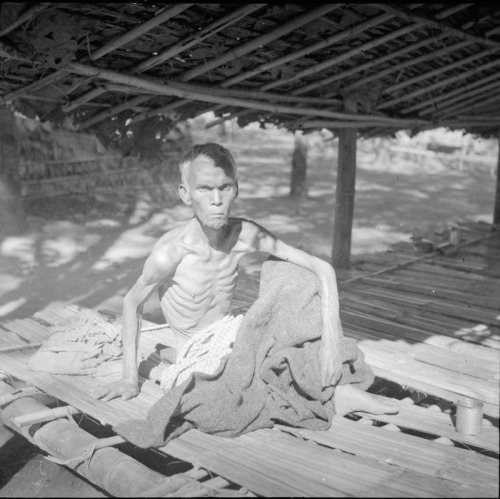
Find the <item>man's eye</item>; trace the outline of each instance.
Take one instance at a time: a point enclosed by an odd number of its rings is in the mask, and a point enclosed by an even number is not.
[[[227,191],[231,189],[232,187],[232,185],[228,184],[222,186],[222,190]]]
[[[198,190],[200,192],[207,192],[209,189],[206,187],[198,187],[197,191]]]

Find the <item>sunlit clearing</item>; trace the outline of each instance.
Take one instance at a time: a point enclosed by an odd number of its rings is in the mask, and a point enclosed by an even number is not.
[[[352,228],[352,254],[359,254],[378,251],[386,251],[390,245],[398,242],[404,239],[407,239],[408,235],[402,232],[391,230],[390,226],[382,224],[375,227]]]
[[[4,294],[13,290],[18,289],[22,282],[22,279],[18,277],[7,274],[0,274],[0,298]]]
[[[27,299],[22,297],[18,299],[7,303],[0,306],[0,317],[2,317],[13,312],[14,311],[18,308],[26,303]]]
[[[123,232],[117,239],[112,246],[108,249],[100,260],[93,265],[92,270],[103,270],[131,259],[142,259],[147,257],[158,237],[154,236],[148,236],[143,234],[149,226],[142,226]]]
[[[29,236],[17,237],[8,237],[3,240],[0,245],[0,255],[6,257],[13,257],[18,259],[23,263],[27,265],[34,265],[35,261],[33,253],[33,244],[35,239],[35,235],[27,235]]]
[[[85,223],[85,226],[91,228],[112,227],[120,227],[121,224],[118,221],[110,219],[101,219],[97,220],[92,220]]]
[[[56,267],[72,261],[79,255],[87,252],[89,248],[97,243],[101,238],[101,236],[94,234],[87,234],[83,237],[79,237],[75,239],[70,236],[61,236],[54,239],[48,239],[42,242],[41,253],[46,265],[50,267]]]

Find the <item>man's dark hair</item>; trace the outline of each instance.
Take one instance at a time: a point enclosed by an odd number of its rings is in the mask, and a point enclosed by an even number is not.
[[[197,157],[204,156],[213,160],[214,164],[218,167],[222,168],[226,173],[236,178],[237,174],[236,163],[230,151],[217,143],[209,142],[210,143],[194,145],[181,159],[179,163],[179,168],[181,175],[182,182],[185,183],[186,179],[186,170]]]

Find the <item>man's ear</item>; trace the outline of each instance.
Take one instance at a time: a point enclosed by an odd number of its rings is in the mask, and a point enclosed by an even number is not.
[[[192,203],[188,190],[182,183],[179,186],[179,195],[181,199],[186,205],[190,206]]]

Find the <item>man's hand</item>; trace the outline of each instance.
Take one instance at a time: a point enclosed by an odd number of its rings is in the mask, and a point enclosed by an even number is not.
[[[341,366],[338,358],[339,354],[333,346],[334,339],[328,334],[324,334],[321,341],[321,345],[319,355],[322,387],[324,388],[336,384],[341,372]]]
[[[122,379],[121,381],[114,382],[102,387],[95,390],[91,393],[92,397],[97,399],[101,399],[105,402],[121,396],[122,400],[127,400],[134,397],[138,395],[139,391],[138,384],[128,381]]]

